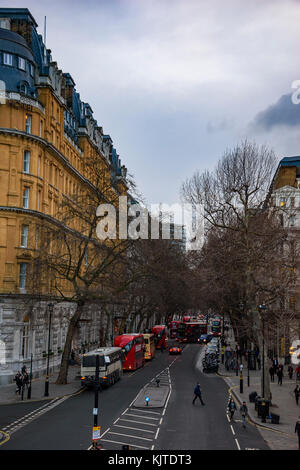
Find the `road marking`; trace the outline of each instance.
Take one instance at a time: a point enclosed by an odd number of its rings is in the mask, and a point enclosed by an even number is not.
[[[149,450],[149,448],[147,447],[135,445],[132,444],[127,442],[114,441],[114,440],[103,439],[102,441],[106,442],[110,442],[123,445],[130,445],[128,446],[142,449],[146,449]]]
[[[237,439],[235,439],[236,444],[238,448],[238,450],[241,450],[240,446]]]
[[[154,434],[154,431],[142,429],[141,428],[137,428],[128,426],[119,425],[115,425],[116,427],[120,427],[122,428],[136,430],[140,431]]]
[[[235,435],[234,429],[233,429],[232,425],[230,425],[233,435]]]
[[[125,416],[131,417],[130,416],[142,418],[150,420],[157,420],[158,422],[159,418],[148,417],[139,415],[138,415],[127,413]]]
[[[120,418],[120,420],[129,422],[134,423],[140,424],[144,424],[148,426],[151,426],[156,427],[156,424],[146,423],[138,421],[125,419],[126,418]]]
[[[155,436],[155,441],[157,439],[159,431],[160,431],[160,428],[158,428]]]
[[[131,435],[127,434],[119,433],[111,431],[108,433],[111,434],[123,436],[131,438],[139,439],[141,440],[152,441],[152,439],[140,437],[135,435]]]

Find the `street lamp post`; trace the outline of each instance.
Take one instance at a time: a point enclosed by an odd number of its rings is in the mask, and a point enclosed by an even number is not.
[[[262,404],[264,407],[261,414],[262,416],[262,422],[266,422],[265,405],[266,407],[265,400],[265,363],[264,358],[265,360],[265,355],[264,348],[265,350],[264,331],[264,320],[265,322],[264,313],[267,308],[265,304],[262,304],[258,306],[258,308],[261,314],[262,320],[262,370]]]
[[[44,396],[49,396],[49,368],[50,348],[50,342],[51,326],[52,312],[53,314],[54,305],[55,304],[52,303],[48,304],[49,314],[49,321],[48,340],[48,345],[47,364],[46,374],[45,387],[45,391]]]

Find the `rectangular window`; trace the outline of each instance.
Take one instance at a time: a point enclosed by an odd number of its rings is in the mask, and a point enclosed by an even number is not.
[[[286,206],[286,198],[285,197],[281,197],[280,200],[280,206],[282,207]]]
[[[290,225],[291,227],[295,226],[295,216],[293,215],[291,216],[290,217]]]
[[[23,208],[28,209],[29,207],[29,188],[27,187],[25,187],[23,193]]]
[[[43,137],[43,122],[41,119],[40,124],[40,137]]]
[[[291,197],[291,208],[294,208],[295,206],[295,197]]]
[[[22,70],[26,70],[26,62],[24,58],[20,57],[18,57],[18,68]]]
[[[24,150],[24,156],[23,169],[24,173],[29,173],[30,167],[30,151],[26,150],[25,152]]]
[[[10,21],[12,21],[8,18],[1,18],[0,21],[0,28],[6,29],[10,30],[11,28]]]
[[[21,247],[26,248],[27,248],[28,242],[28,230],[29,226],[28,225],[24,225],[22,226],[21,235]]]
[[[12,66],[13,64],[13,58],[12,54],[4,53],[3,54],[3,64],[6,65]]]
[[[38,176],[40,176],[41,162],[41,156],[38,156],[38,163],[37,172]]]
[[[33,78],[34,74],[34,68],[33,64],[30,63],[30,74]]]
[[[26,114],[25,119],[25,132],[27,133],[31,133],[31,116],[30,114]]]
[[[25,263],[20,263],[20,271],[19,282],[19,286],[21,289],[25,289],[26,287],[26,272],[27,264]]]
[[[39,212],[40,208],[40,200],[41,192],[40,189],[37,193],[37,209]]]

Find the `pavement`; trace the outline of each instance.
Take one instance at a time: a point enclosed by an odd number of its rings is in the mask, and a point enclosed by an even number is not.
[[[293,392],[296,385],[296,379],[290,380],[287,375],[287,366],[284,366],[284,375],[282,385],[277,384],[277,378],[275,375],[275,382],[270,382],[270,387],[272,395],[272,404],[269,410],[270,414],[274,413],[280,416],[279,424],[272,424],[268,418],[265,423],[262,423],[261,418],[258,418],[254,403],[250,403],[249,394],[254,391],[261,395],[261,370],[249,371],[249,387],[248,384],[248,375],[247,364],[243,356],[244,367],[243,374],[243,393],[240,392],[240,372],[236,377],[236,371],[227,371],[224,365],[220,361],[218,375],[222,376],[228,385],[231,393],[235,399],[240,404],[245,400],[248,408],[249,420],[257,427],[272,450],[298,450],[298,440],[295,431],[295,425],[300,415],[300,405],[296,404],[295,397]],[[231,330],[225,340],[235,350],[236,343]]]
[[[11,384],[0,386],[0,405],[9,404],[14,404],[45,400],[50,400],[77,392],[81,388],[80,373],[80,365],[70,365],[68,371],[68,384],[58,385],[55,383],[58,376],[58,370],[49,375],[49,387],[48,391],[49,395],[48,397],[44,397],[45,389],[45,375],[32,380],[31,391],[31,399],[27,399],[27,388],[24,389],[23,400],[20,394],[16,394],[16,386],[15,382]]]

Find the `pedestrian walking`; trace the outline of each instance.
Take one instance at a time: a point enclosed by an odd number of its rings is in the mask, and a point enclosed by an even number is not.
[[[277,373],[279,362],[278,364],[278,360],[279,359],[275,358],[273,360],[273,365],[275,373]]]
[[[195,395],[193,400],[192,403],[194,405],[197,398],[199,398],[200,401],[203,406],[205,405],[205,404],[202,399],[202,397],[200,385],[198,382],[194,390],[194,395]]]
[[[282,385],[283,372],[283,368],[279,367],[277,372],[278,382],[279,385]]]
[[[221,353],[222,364],[224,364],[224,359],[225,351],[225,347],[223,344],[222,348]]]
[[[299,364],[295,370],[296,378],[296,382],[300,381],[300,366]]]
[[[236,405],[233,399],[231,397],[228,404],[228,408],[230,415],[230,420],[232,420],[234,415],[234,413],[236,409]]]
[[[16,383],[17,388],[15,392],[15,393],[19,393],[20,395],[21,391],[21,390],[23,383],[22,375],[21,375],[20,371],[18,371],[14,378],[14,380]]]
[[[261,360],[259,356],[257,356],[257,358],[258,370],[261,370]]]
[[[24,364],[21,370],[22,375],[26,375],[27,374],[27,370],[25,365]]]
[[[245,428],[246,426],[246,417],[248,414],[248,409],[246,405],[246,403],[244,400],[240,408],[240,411],[242,418],[243,427]]]
[[[297,405],[299,404],[300,390],[300,386],[298,385],[296,385],[296,389],[295,387],[294,391],[296,403]]]
[[[270,378],[271,382],[275,382],[274,381],[275,370],[273,365],[271,365],[271,367],[269,369]]]
[[[300,415],[297,422],[296,421],[295,429],[295,433],[299,434],[298,435],[298,444],[299,448],[298,446],[299,450],[300,450]]]
[[[292,380],[293,376],[293,371],[294,373],[293,367],[294,366],[290,365],[288,367],[288,374],[290,379]]]

